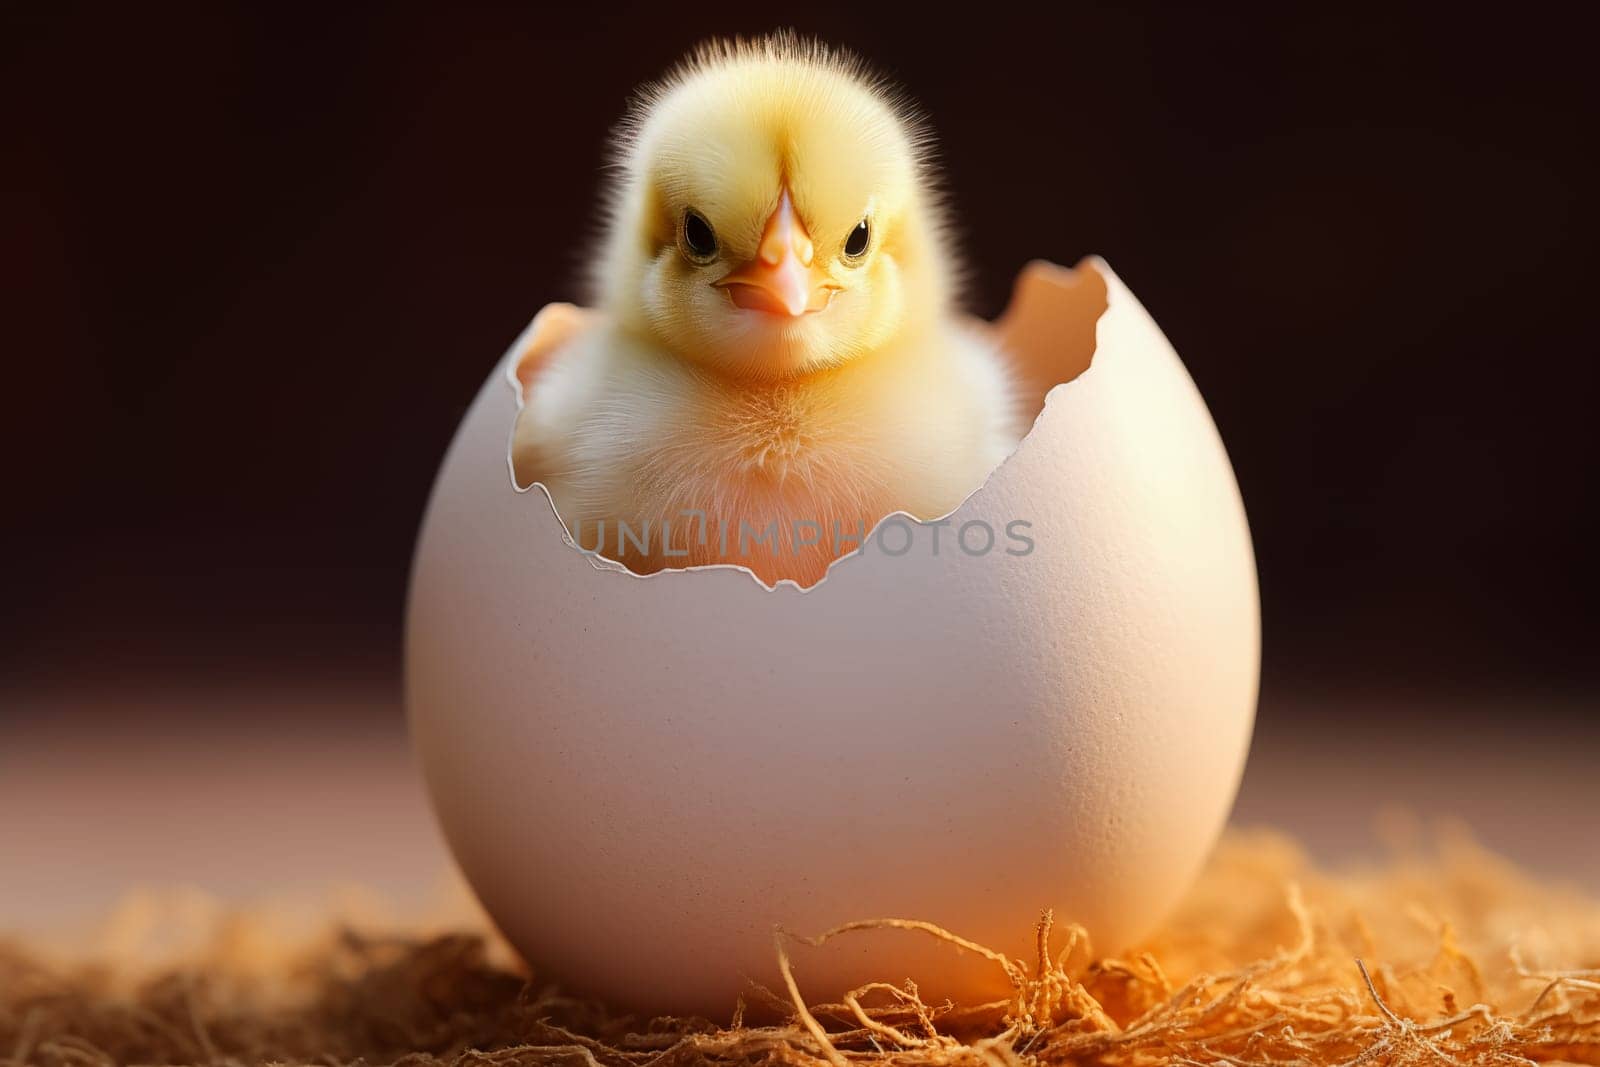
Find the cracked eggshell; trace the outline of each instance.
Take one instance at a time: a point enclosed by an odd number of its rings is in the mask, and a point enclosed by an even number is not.
[[[490,377],[466,418],[440,471],[417,547],[409,606],[407,692],[414,743],[444,834],[489,914],[542,978],[640,1010],[727,1016],[749,980],[780,990],[773,927],[809,935],[855,919],[922,919],[1028,961],[1040,912],[1087,926],[1097,951],[1119,951],[1150,932],[1191,883],[1229,813],[1251,735],[1259,670],[1258,589],[1247,524],[1231,467],[1202,399],[1157,325],[1101,260],[1071,270],[1033,265],[999,327],[1043,413],[1018,449],[941,528],[913,523],[914,548],[892,557],[871,541],[812,590],[767,589],[733,566],[639,576],[597,565],[571,545],[544,492],[515,492],[507,458],[524,336]],[[870,931],[790,951],[800,992],[815,1003],[870,979],[916,979],[926,998],[999,996],[1009,988],[1001,967],[913,931]],[[952,548],[959,527],[980,519],[998,533],[996,549],[980,557]],[[1003,531],[1014,519],[1031,523],[1032,553],[1008,556]]]

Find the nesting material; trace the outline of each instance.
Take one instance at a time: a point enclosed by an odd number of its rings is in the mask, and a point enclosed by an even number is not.
[[[1535,880],[1467,841],[1450,841],[1372,870],[1331,875],[1313,869],[1292,842],[1269,834],[1229,835],[1179,914],[1135,956],[1097,957],[1088,934],[1060,916],[1039,921],[1034,959],[1010,959],[926,923],[897,919],[858,924],[809,937],[849,938],[862,926],[886,926],[988,959],[1007,976],[1014,993],[990,1004],[925,1003],[912,976],[889,974],[832,1005],[808,999],[804,972],[784,965],[786,989],[751,989],[725,1020],[626,1018],[572,998],[498,958],[497,942],[480,929],[429,937],[340,931],[291,952],[261,942],[238,922],[222,924],[213,944],[179,967],[140,977],[110,958],[90,965],[47,965],[21,944],[0,948],[0,1058],[40,1065],[313,1063],[542,1064],[582,1067],[700,1064],[1195,1064],[1263,1065],[1372,1064],[1495,1065],[1561,1061],[1600,1064],[1600,901]],[[800,933],[777,932],[773,950],[783,960]]]

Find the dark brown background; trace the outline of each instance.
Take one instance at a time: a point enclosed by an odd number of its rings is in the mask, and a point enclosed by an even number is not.
[[[3,168],[7,468],[3,670],[14,682],[250,673],[395,676],[408,554],[433,471],[457,421],[492,362],[541,303],[575,296],[607,131],[631,90],[710,32],[762,30],[787,21],[858,50],[900,80],[934,119],[977,281],[971,306],[993,314],[1025,259],[1104,253],[1164,326],[1205,394],[1233,456],[1257,541],[1264,594],[1268,686],[1449,694],[1480,687],[1563,698],[1531,707],[1589,709],[1600,668],[1596,578],[1594,233],[1580,226],[1594,199],[1578,168],[1594,133],[1589,46],[1557,9],[1317,5],[1161,9],[1075,3],[1035,21],[987,4],[958,14],[748,2],[726,9],[694,4],[328,9],[277,5],[8,7],[0,31]]]
[[[357,880],[402,899],[429,885],[447,864],[405,749],[398,686],[401,617],[409,552],[432,475],[455,426],[495,359],[542,303],[575,296],[607,132],[631,90],[710,32],[767,30],[787,21],[856,48],[905,83],[938,128],[976,278],[972,307],[993,314],[1024,260],[1104,254],[1163,324],[1205,394],[1232,454],[1257,540],[1264,604],[1266,670],[1261,715],[1235,818],[1286,828],[1327,858],[1363,853],[1385,808],[1464,819],[1492,846],[1537,869],[1600,889],[1600,635],[1595,407],[1594,188],[1579,166],[1595,135],[1591,38],[1556,8],[1331,4],[1153,8],[1073,2],[1036,21],[989,3],[954,14],[746,0],[738,5],[416,7],[9,5],[0,14],[0,285],[5,298],[0,565],[0,930],[75,929],[140,883],[197,885],[233,900]]]

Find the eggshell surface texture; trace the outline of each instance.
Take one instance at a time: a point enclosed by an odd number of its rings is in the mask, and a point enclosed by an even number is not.
[[[893,517],[813,589],[767,588],[729,565],[639,577],[593,559],[572,545],[543,490],[515,491],[507,457],[524,335],[477,396],[440,471],[415,556],[408,622],[408,706],[415,747],[445,836],[484,906],[541,978],[645,1012],[699,1013],[725,1021],[750,981],[781,991],[773,928],[810,936],[855,919],[923,919],[1013,957],[1031,961],[1039,914],[1087,926],[1097,951],[1120,952],[1151,931],[1191,883],[1230,811],[1252,729],[1259,670],[1259,602],[1248,526],[1230,464],[1201,397],[1157,325],[1101,260],[1077,267],[1030,266],[999,329],[1037,400],[1054,387],[1021,447],[942,526]],[[872,979],[916,981],[925,999],[1002,997],[1010,986],[997,964],[913,931],[876,930],[789,949],[799,990],[814,1003]]]

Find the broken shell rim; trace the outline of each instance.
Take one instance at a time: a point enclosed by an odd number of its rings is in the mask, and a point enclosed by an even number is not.
[[[625,576],[637,580],[650,580],[667,576],[722,571],[743,572],[762,592],[770,594],[786,586],[801,596],[819,590],[834,578],[835,568],[862,555],[879,530],[891,521],[903,520],[924,528],[946,524],[978,498],[1023,449],[1049,411],[1058,392],[1082,381],[1101,361],[1101,330],[1115,300],[1126,300],[1106,280],[1117,277],[1102,257],[1090,254],[1070,268],[1042,258],[1030,260],[1018,271],[1008,303],[995,320],[979,320],[991,326],[1003,320],[1013,307],[1026,279],[1037,274],[1048,278],[1077,277],[1086,270],[1098,276],[1106,288],[1106,300],[1095,320],[1094,341],[1087,364],[1077,373],[1049,386],[1035,415],[1013,447],[954,508],[934,518],[923,519],[901,509],[884,515],[865,533],[857,548],[830,561],[821,578],[807,587],[786,577],[770,585],[745,564],[727,562],[663,568],[649,573],[637,573],[621,561],[581,546],[571,533],[546,486],[537,479],[524,486],[517,482],[513,452],[517,423],[526,405],[519,369],[527,343],[548,308],[559,306],[559,301],[541,307],[502,357],[499,377],[512,393],[515,405],[505,449],[506,474],[516,495],[526,495],[537,489],[558,525],[565,545],[585,558],[595,571]]]

